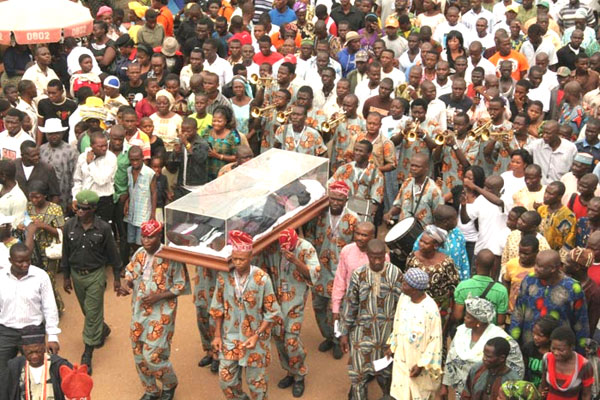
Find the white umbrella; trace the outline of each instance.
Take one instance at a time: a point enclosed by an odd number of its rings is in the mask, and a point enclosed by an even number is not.
[[[18,44],[55,43],[60,41],[62,36],[67,37],[79,37],[91,34],[93,26],[93,19],[89,10],[80,4],[69,0],[6,0],[0,2],[0,44],[11,44],[11,32],[14,33],[15,39]]]

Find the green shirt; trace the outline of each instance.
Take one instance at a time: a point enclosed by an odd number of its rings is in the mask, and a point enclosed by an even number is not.
[[[489,284],[493,281],[491,277],[479,275],[474,275],[473,277],[459,283],[454,292],[454,297],[456,304],[463,305],[469,294],[473,297],[479,297],[485,290]],[[508,310],[508,293],[506,287],[500,283],[496,282],[488,292],[485,298],[494,304],[497,314],[506,314]]]
[[[118,202],[121,195],[128,193],[128,180],[127,169],[130,165],[128,157],[128,150],[123,150],[117,157],[117,170],[115,174],[114,183],[114,190],[113,199],[114,203]]]

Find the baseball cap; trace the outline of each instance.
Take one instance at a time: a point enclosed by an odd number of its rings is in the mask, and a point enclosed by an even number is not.
[[[385,20],[385,27],[388,27],[399,28],[399,22],[398,20],[395,16],[391,15]]]
[[[364,50],[360,50],[356,53],[355,57],[355,61],[359,61],[366,62],[369,60],[369,56],[367,52]]]
[[[571,75],[571,71],[568,67],[562,66],[563,67],[559,67],[557,71],[557,76],[566,77],[570,76]]]

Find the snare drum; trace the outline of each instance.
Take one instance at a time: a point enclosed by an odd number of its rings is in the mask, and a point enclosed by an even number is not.
[[[406,256],[412,252],[414,244],[418,237],[423,231],[421,224],[413,217],[408,217],[398,222],[387,234],[385,238],[385,242],[392,252],[405,255]]]

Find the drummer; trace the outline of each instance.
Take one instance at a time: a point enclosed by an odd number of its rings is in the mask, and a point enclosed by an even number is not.
[[[443,199],[441,191],[435,183],[429,176],[429,156],[424,153],[417,153],[411,158],[410,167],[410,171],[411,177],[405,181],[400,188],[392,207],[384,216],[384,221],[389,224],[393,223],[392,219],[397,216],[401,220],[408,217],[415,217],[423,226],[433,224],[433,212],[436,207],[443,204]]]

